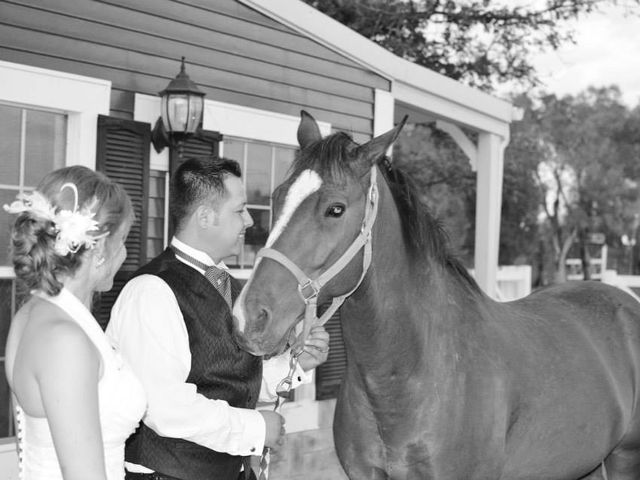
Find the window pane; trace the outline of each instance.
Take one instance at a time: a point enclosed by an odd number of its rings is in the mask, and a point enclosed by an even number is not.
[[[9,279],[0,279],[0,357],[4,357],[5,353],[5,346],[12,316],[12,290],[13,280]],[[5,375],[3,373],[0,377],[0,438],[9,436],[13,433],[11,430],[11,424],[12,420],[10,398],[9,390]],[[0,363],[0,369],[4,372],[5,368],[4,359]]]
[[[254,221],[254,225],[246,231],[245,238],[245,244],[252,245],[256,245],[261,247],[265,245],[269,234],[270,210],[266,209],[260,209],[250,208],[248,210]]]
[[[247,165],[245,174],[247,189],[247,198],[249,204],[270,206],[271,193],[271,168],[272,146],[261,144],[248,144]]]
[[[0,209],[0,266],[8,266],[10,265],[8,248],[9,249],[11,231],[16,218],[16,215],[10,215],[1,208]],[[0,205],[9,204],[15,200],[18,192],[15,190],[6,190],[2,189],[0,192]]]
[[[245,244],[243,250],[243,267],[251,268],[254,265],[257,252],[265,246],[269,233],[270,209],[256,209],[250,208],[249,211],[254,221],[254,225],[246,231],[245,238]]]
[[[223,157],[235,160],[240,163],[241,168],[244,168],[243,164],[244,158],[244,142],[235,140],[231,140],[223,139]]]
[[[277,147],[275,149],[274,178],[273,190],[285,180],[289,169],[295,157],[296,150],[291,148]]]
[[[148,213],[147,232],[147,259],[153,258],[162,252],[164,244],[165,210],[165,172],[154,170],[150,170],[149,187]]]
[[[12,291],[13,279],[2,278],[0,281],[0,357],[4,357],[5,353],[5,346],[12,316],[12,302],[13,298]]]
[[[4,374],[0,376],[0,438],[11,436],[13,432],[11,427],[12,421],[12,416],[10,398],[10,392],[6,378]],[[4,361],[0,363],[0,367],[4,373]]]
[[[0,183],[4,184],[19,185],[19,180],[20,151],[21,129],[21,109],[0,104]]]
[[[64,166],[66,131],[66,115],[48,112],[28,110],[27,115],[25,150],[25,186],[36,186],[45,174]]]

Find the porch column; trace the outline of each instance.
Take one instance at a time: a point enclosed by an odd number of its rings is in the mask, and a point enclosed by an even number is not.
[[[378,89],[375,90],[374,105],[373,134],[374,137],[382,134],[390,130],[394,127],[394,97],[390,92]]]
[[[477,175],[476,218],[475,249],[475,278],[482,289],[491,297],[495,299],[497,295],[497,276],[502,194],[504,150],[507,143],[502,137],[491,133],[480,133],[478,141]]]

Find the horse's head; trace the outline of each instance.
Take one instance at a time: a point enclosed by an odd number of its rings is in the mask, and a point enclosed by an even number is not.
[[[234,307],[237,342],[253,354],[262,355],[278,353],[284,350],[297,323],[305,317],[305,310],[315,313],[316,303],[320,304],[350,292],[359,284],[366,266],[363,244],[368,243],[377,205],[376,164],[395,140],[405,121],[392,130],[362,145],[358,145],[346,133],[337,133],[323,139],[317,124],[310,114],[302,112],[298,133],[300,151],[286,181],[275,190],[273,198],[275,222],[265,248],[260,252],[253,272]]]

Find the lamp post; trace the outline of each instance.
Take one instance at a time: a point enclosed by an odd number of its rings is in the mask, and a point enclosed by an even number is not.
[[[205,93],[201,91],[185,72],[185,57],[182,57],[180,73],[159,93],[161,100],[161,115],[156,122],[151,136],[151,140],[155,150],[159,153],[168,145],[172,150],[176,149],[180,159],[182,152],[182,145],[184,141],[195,133],[202,123]]]

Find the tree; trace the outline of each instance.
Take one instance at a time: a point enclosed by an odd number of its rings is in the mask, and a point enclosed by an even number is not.
[[[636,220],[639,204],[637,177],[637,156],[629,156],[628,152],[638,148],[634,138],[627,134],[630,112],[621,102],[618,87],[592,88],[579,95],[560,98],[550,94],[541,99],[541,105],[528,109],[521,126],[534,140],[539,161],[535,172],[541,194],[541,209],[544,218],[547,244],[552,248],[556,275],[555,281],[560,282],[566,280],[565,263],[570,250],[575,244],[582,259],[585,278],[589,279],[590,241],[593,233],[604,233],[609,245],[620,246],[622,236]]]
[[[422,199],[429,207],[432,214],[443,221],[453,249],[467,266],[473,266],[475,229],[476,173],[471,170],[469,160],[449,136],[436,128],[434,124],[420,124],[405,126],[394,151],[394,163],[409,173],[422,195]],[[532,142],[523,129],[514,131],[512,143],[507,152],[504,170],[504,181],[499,260],[501,264],[530,263],[537,251],[536,243],[530,241],[538,235],[538,213],[540,193],[533,173],[539,160],[535,150],[528,155],[524,155]],[[473,139],[473,132],[465,132]]]
[[[535,86],[538,82],[531,60],[531,54],[557,48],[564,43],[573,41],[572,32],[568,27],[568,21],[577,19],[601,6],[621,3],[616,0],[547,0],[543,2],[500,2],[485,0],[452,1],[446,0],[303,0],[308,4],[377,43],[394,54],[469,85],[486,90],[493,90],[497,84],[512,81],[526,87]],[[640,0],[627,0],[627,4],[637,6]]]
[[[469,160],[450,137],[440,130],[436,129],[434,124],[413,124],[405,126],[394,149],[393,162],[407,172],[421,193],[421,199],[429,208],[431,213],[442,222],[448,235],[452,248],[464,262],[471,265],[473,256],[473,220],[469,222],[468,199],[468,191],[475,191],[475,174],[470,167]]]

